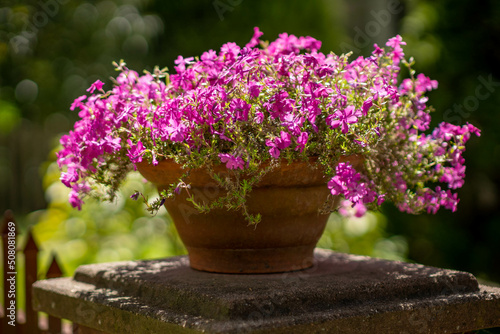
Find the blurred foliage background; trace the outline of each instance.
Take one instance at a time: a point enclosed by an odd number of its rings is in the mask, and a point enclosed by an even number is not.
[[[360,0],[356,1],[340,0],[214,0],[204,1],[104,0],[98,1],[36,0],[30,1],[2,1],[0,9],[0,209],[13,209],[22,232],[33,226],[35,237],[42,249],[42,265],[54,249],[66,274],[70,276],[78,264],[169,256],[185,252],[165,211],[151,218],[141,204],[128,199],[135,189],[154,195],[155,191],[136,174],[127,180],[117,203],[87,202],[82,211],[72,210],[67,203],[67,190],[59,181],[59,172],[54,161],[60,135],[70,130],[77,116],[68,106],[98,78],[110,86],[110,78],[114,73],[111,61],[124,59],[131,68],[140,71],[159,65],[172,68],[177,55],[195,56],[231,40],[243,46],[251,37],[255,25],[264,32],[264,39],[273,40],[281,33],[312,36],[323,41],[322,51],[340,53],[352,50],[354,56],[369,56],[374,42],[382,45],[390,37],[400,33],[407,43],[406,54],[414,56],[417,70],[439,81],[439,89],[430,94],[430,103],[437,109],[433,116],[434,125],[442,121],[460,124],[470,122],[482,129],[482,136],[471,141],[466,154],[467,176],[465,186],[458,192],[461,199],[457,213],[441,212],[436,215],[412,216],[400,213],[388,204],[381,213],[372,213],[361,219],[344,220],[333,214],[319,246],[353,253],[417,262],[430,265],[468,271],[485,280],[500,281],[500,214],[499,210],[500,120],[498,109],[500,102],[500,2],[492,0],[478,2],[463,0]]]

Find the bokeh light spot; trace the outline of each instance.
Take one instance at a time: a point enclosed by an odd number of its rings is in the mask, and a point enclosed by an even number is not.
[[[38,86],[34,81],[27,79],[25,79],[18,83],[15,90],[15,96],[18,101],[22,103],[31,103],[35,101],[38,95]]]

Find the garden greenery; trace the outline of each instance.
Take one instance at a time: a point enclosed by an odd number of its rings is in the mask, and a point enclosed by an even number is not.
[[[115,65],[119,73],[111,90],[104,91],[102,82],[98,80],[88,89],[90,96],[83,95],[74,101],[70,110],[78,109],[81,120],[75,123],[74,130],[61,138],[62,149],[58,152],[58,164],[63,170],[61,181],[71,189],[69,200],[74,207],[80,208],[86,195],[112,199],[120,183],[135,164],[145,160],[154,165],[169,158],[184,167],[186,177],[192,168],[206,168],[216,180],[228,193],[212,203],[194,203],[202,212],[217,207],[245,210],[245,198],[264,173],[280,165],[299,160],[311,161],[324,171],[332,195],[341,195],[344,199],[339,210],[341,214],[361,216],[369,209],[375,209],[386,200],[393,202],[400,210],[408,213],[435,212],[441,207],[455,211],[459,200],[454,190],[463,185],[465,174],[463,155],[465,144],[472,134],[480,135],[480,131],[471,124],[458,126],[443,122],[429,132],[431,107],[426,106],[425,92],[437,88],[437,82],[412,70],[413,60],[406,60],[402,48],[405,44],[399,35],[390,39],[384,49],[377,46],[369,57],[350,60],[348,55],[324,54],[318,51],[322,43],[311,37],[298,37],[284,33],[271,43],[260,40],[262,33],[256,27],[252,39],[242,48],[234,43],[225,43],[218,52],[210,49],[198,58],[178,56],[174,73],[170,74],[164,69],[141,75],[127,68],[123,61]],[[154,211],[168,198],[182,191],[189,191],[189,186],[182,177],[148,207]],[[355,169],[349,162],[339,162],[340,156],[361,156],[363,164]],[[231,177],[222,177],[213,172],[213,167],[224,163]],[[245,217],[255,224],[259,218],[246,213]],[[401,80],[402,72],[408,77]]]

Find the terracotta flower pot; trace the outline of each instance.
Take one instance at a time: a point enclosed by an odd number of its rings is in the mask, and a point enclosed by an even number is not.
[[[188,195],[184,189],[176,198],[166,200],[165,205],[189,254],[191,268],[205,271],[223,273],[273,273],[304,269],[313,265],[313,251],[324,230],[329,214],[320,214],[319,210],[324,204],[329,193],[327,182],[322,170],[313,168],[306,162],[296,162],[289,165],[284,163],[281,168],[270,172],[255,186],[247,199],[247,207],[250,214],[262,214],[262,221],[255,226],[249,226],[241,212],[215,209],[207,213],[200,213],[186,199]],[[165,160],[154,166],[144,162],[137,164],[138,171],[161,191],[176,181],[185,171],[176,163]],[[197,201],[210,202],[225,193],[204,169],[193,169],[185,182],[191,185],[189,192],[194,195]],[[222,164],[214,170],[218,173],[228,172]]]

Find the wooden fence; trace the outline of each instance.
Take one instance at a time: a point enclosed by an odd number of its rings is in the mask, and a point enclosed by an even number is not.
[[[18,247],[17,229],[13,215],[11,211],[7,210],[4,215],[3,223],[0,230],[1,238],[3,259],[2,263],[3,283],[3,306],[0,307],[1,333],[8,334],[35,334],[77,333],[78,329],[77,326],[73,326],[69,323],[62,324],[61,319],[50,316],[46,317],[40,315],[32,309],[32,285],[39,278],[54,278],[62,276],[62,272],[53,253],[51,257],[51,263],[45,275],[38,274],[38,254],[39,250],[30,229],[27,233],[26,240],[22,248]],[[24,265],[25,311],[19,310],[19,278],[18,263],[19,255],[24,256]]]

